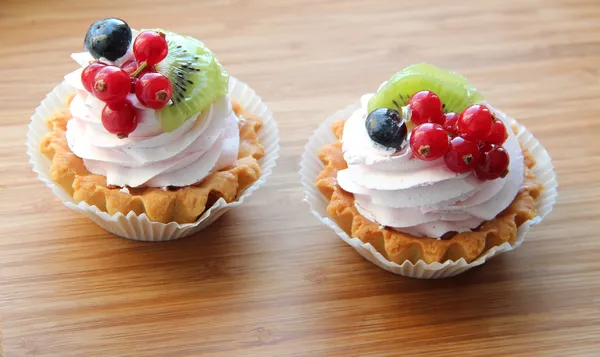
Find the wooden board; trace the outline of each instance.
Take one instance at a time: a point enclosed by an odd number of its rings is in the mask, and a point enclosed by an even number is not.
[[[538,355],[551,356],[600,355],[600,5],[596,0],[414,1],[257,0],[253,1],[144,1],[4,0],[0,6],[0,313],[6,356],[283,356],[422,355],[427,356]],[[170,243],[146,244],[116,238],[63,206],[30,170],[24,147],[27,120],[41,99],[75,66],[68,54],[81,50],[87,26],[98,18],[117,15],[137,28],[160,27],[202,38],[232,74],[252,85],[276,114],[281,132],[281,156],[273,177],[251,199],[198,236]],[[457,70],[471,79],[491,103],[517,118],[539,138],[553,157],[559,180],[559,202],[548,218],[531,232],[523,247],[456,278],[440,281],[413,280],[388,273],[367,262],[310,214],[298,182],[299,155],[310,134],[328,115],[374,89],[393,72],[409,64],[424,61]]]

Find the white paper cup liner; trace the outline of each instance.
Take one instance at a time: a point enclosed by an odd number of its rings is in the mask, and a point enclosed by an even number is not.
[[[340,228],[337,223],[328,216],[327,209],[328,202],[316,187],[316,178],[323,169],[323,165],[318,158],[317,154],[321,147],[336,140],[331,127],[336,120],[349,118],[354,111],[361,107],[359,102],[333,114],[321,124],[308,141],[301,159],[300,170],[301,180],[305,195],[304,200],[310,205],[311,211],[320,221],[335,231],[340,238],[354,248],[358,253],[371,262],[384,269],[393,273],[409,277],[427,279],[444,278],[457,275],[484,263],[489,259],[502,253],[516,249],[523,243],[525,236],[532,226],[540,222],[552,209],[557,197],[557,184],[556,175],[549,154],[536,138],[523,126],[500,111],[495,110],[496,114],[503,117],[507,122],[515,124],[518,128],[517,137],[521,144],[528,148],[537,161],[533,169],[538,179],[544,184],[544,189],[536,203],[539,216],[526,222],[518,228],[516,241],[514,245],[506,243],[492,248],[475,260],[468,264],[464,258],[457,261],[436,262],[428,264],[421,260],[414,264],[409,261],[399,264],[387,260],[369,243],[362,242],[359,238],[351,237]]]
[[[33,170],[38,176],[66,206],[85,215],[106,230],[121,237],[142,241],[164,241],[176,239],[191,235],[198,232],[207,227],[228,210],[238,206],[263,184],[272,173],[279,151],[279,141],[277,125],[272,113],[257,94],[249,86],[233,77],[229,79],[229,90],[231,97],[240,101],[245,109],[263,118],[263,128],[258,132],[258,136],[265,149],[265,156],[259,160],[262,173],[258,180],[245,190],[236,201],[228,203],[222,198],[202,214],[196,222],[187,224],[179,224],[175,222],[163,223],[150,221],[146,214],[136,215],[133,211],[127,214],[117,213],[112,215],[84,202],[77,203],[73,198],[50,179],[49,170],[51,162],[39,150],[39,145],[45,134],[49,132],[45,124],[45,120],[50,117],[52,112],[65,107],[65,99],[69,94],[74,92],[74,88],[64,82],[54,88],[41,103],[31,118],[27,134],[27,150]]]

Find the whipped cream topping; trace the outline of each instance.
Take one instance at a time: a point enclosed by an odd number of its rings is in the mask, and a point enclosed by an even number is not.
[[[462,174],[454,173],[447,168],[442,158],[432,161],[423,161],[414,157],[408,145],[397,153],[392,155],[378,149],[370,139],[365,128],[368,102],[373,94],[361,97],[361,107],[354,112],[345,124],[342,139],[342,149],[348,168],[338,172],[337,180],[341,188],[354,194],[356,207],[360,214],[379,225],[389,227],[419,237],[425,236],[438,238],[449,231],[462,232],[472,230],[487,220],[491,220],[512,202],[519,190],[523,181],[524,167],[524,159],[518,140],[511,130],[507,130],[510,135],[503,145],[510,157],[509,174],[504,178],[488,181],[481,181],[471,172]],[[509,127],[509,117],[488,105],[495,115]]]
[[[101,121],[101,113],[105,104],[86,91],[81,82],[81,71],[93,59],[88,52],[73,54],[72,58],[83,67],[65,76],[65,81],[76,89],[76,94],[69,107],[73,118],[67,124],[66,136],[69,147],[74,154],[83,159],[85,167],[92,173],[105,176],[109,185],[136,187],[158,187],[191,185],[199,182],[211,173],[235,165],[239,147],[239,137],[238,118],[233,111],[229,95],[218,98],[209,108],[193,116],[173,132],[164,132],[161,127],[157,111],[143,106],[134,94],[129,94],[127,98],[135,107],[139,125],[127,138],[121,139],[104,128]],[[119,62],[125,62],[131,54],[129,51]]]

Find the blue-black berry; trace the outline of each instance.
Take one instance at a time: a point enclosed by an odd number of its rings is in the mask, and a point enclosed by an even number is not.
[[[125,55],[132,41],[132,33],[130,28],[126,22],[117,18],[107,18],[93,23],[88,30],[84,42],[84,47],[94,58],[99,59],[103,57],[111,61],[114,61]]]
[[[379,108],[371,112],[367,117],[365,124],[367,132],[372,141],[389,149],[400,150],[407,137],[407,128],[399,113],[393,109],[385,108]]]

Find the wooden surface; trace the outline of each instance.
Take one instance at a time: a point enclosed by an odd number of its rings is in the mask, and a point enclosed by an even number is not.
[[[559,356],[600,356],[600,5],[597,0],[425,1],[248,0],[210,1],[160,1],[2,0],[0,4],[0,311],[6,356],[336,356],[371,355],[476,356],[522,355]],[[68,54],[80,50],[88,25],[100,17],[119,15],[136,28],[160,27],[202,38],[232,74],[252,85],[275,113],[280,127],[282,151],[275,174],[246,203],[197,236],[169,243],[145,244],[116,238],[63,206],[30,170],[24,147],[27,120],[39,102],[75,65]],[[392,275],[367,262],[310,214],[298,182],[299,155],[310,134],[326,116],[354,101],[406,65],[423,61],[452,68],[468,76],[493,104],[520,120],[540,139],[553,157],[559,180],[559,202],[548,218],[531,232],[523,247],[456,278],[440,281],[419,281]]]

